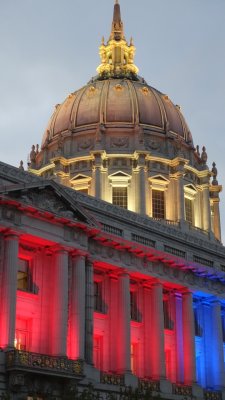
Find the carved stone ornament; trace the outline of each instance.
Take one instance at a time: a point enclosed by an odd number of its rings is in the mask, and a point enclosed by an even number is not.
[[[59,214],[64,217],[70,218],[74,218],[74,214],[72,210],[68,210],[68,206],[64,203],[58,198],[56,196],[51,190],[46,189],[45,191],[37,191],[31,190],[28,192],[23,194],[20,198],[20,200],[24,203],[32,205],[50,212],[54,213]]]
[[[114,148],[128,148],[129,144],[129,138],[127,137],[120,137],[118,138],[111,138],[110,143],[111,147]]]
[[[93,147],[93,139],[89,138],[87,139],[83,139],[83,140],[78,142],[78,151],[81,150],[85,150],[92,149]]]
[[[146,146],[150,149],[153,150],[157,151],[155,150],[160,150],[161,147],[159,142],[152,140],[147,140],[146,142]]]

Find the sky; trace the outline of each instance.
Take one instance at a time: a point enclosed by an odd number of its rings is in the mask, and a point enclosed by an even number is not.
[[[100,63],[98,51],[102,36],[108,39],[111,27],[114,0],[0,0],[0,160],[18,167],[21,159],[25,165],[32,144],[40,144],[45,129],[56,104],[62,102],[68,94],[85,85],[96,72],[96,68]],[[195,145],[205,146],[208,154],[208,164],[210,169],[214,160],[217,164],[219,184],[224,185],[224,191],[221,195],[221,218],[224,244],[225,242],[225,54],[225,0],[120,0],[123,21],[127,40],[132,36],[137,49],[135,63],[140,68],[140,73],[150,85],[167,94],[175,104],[179,104],[192,133]]]

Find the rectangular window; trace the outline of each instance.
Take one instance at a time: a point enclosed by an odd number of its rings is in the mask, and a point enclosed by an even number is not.
[[[93,359],[95,368],[96,368],[101,371],[102,371],[103,367],[103,361],[102,363],[103,357],[103,347],[102,342],[103,344],[103,340],[102,336],[94,336],[94,344]]]
[[[185,218],[187,222],[188,222],[192,225],[194,225],[193,216],[193,200],[191,200],[187,198],[185,198]]]
[[[130,348],[131,354],[131,370],[133,374],[137,376],[138,372],[138,344],[136,343],[132,343],[131,346],[131,350]]]
[[[163,304],[164,320],[164,329],[173,330],[174,324],[172,318],[171,311],[171,307],[170,300],[167,298],[163,300]]]
[[[113,187],[112,190],[112,204],[117,205],[125,209],[127,209],[128,205],[128,194],[127,187]]]
[[[96,281],[94,283],[94,310],[97,312],[103,312],[103,308],[102,293],[102,282]]]
[[[131,320],[136,321],[138,321],[139,320],[138,315],[137,298],[137,292],[135,291],[130,291],[130,306],[131,316]]]
[[[200,319],[200,314],[199,310],[200,311],[196,305],[194,308],[194,315],[195,331],[195,336],[202,337],[203,333],[203,332]]]
[[[224,311],[223,309],[223,314],[221,315],[222,329],[223,342],[225,343],[225,316]]]
[[[20,290],[28,291],[31,290],[30,264],[29,260],[19,258],[18,262],[17,281],[17,289]]]
[[[158,219],[164,219],[165,217],[165,200],[164,191],[156,190],[152,190],[152,217]]]
[[[21,319],[17,318],[16,321],[15,337],[14,342],[14,347],[18,350],[27,350],[28,348],[29,333],[28,330],[28,321],[25,319]]]

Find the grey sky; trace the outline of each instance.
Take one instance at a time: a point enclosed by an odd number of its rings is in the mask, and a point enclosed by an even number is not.
[[[0,160],[17,166],[22,158],[25,163],[32,144],[40,143],[46,125],[56,103],[62,102],[67,95],[85,84],[95,73],[96,68],[99,63],[98,48],[103,34],[107,39],[110,31],[114,0],[0,0]],[[208,164],[211,169],[212,161],[216,161],[219,173],[219,182],[225,187],[225,49],[225,0],[120,0],[127,40],[132,35],[137,48],[136,63],[140,71],[150,85],[169,95],[173,102],[180,105],[192,132],[195,144],[205,145],[209,156]],[[222,192],[221,211],[223,230],[223,237],[225,242],[225,196]]]

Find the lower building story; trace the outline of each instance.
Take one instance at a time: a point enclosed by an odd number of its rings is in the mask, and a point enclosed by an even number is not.
[[[225,384],[224,354],[225,342],[224,249],[221,244],[196,232],[192,238],[174,226],[159,236],[156,230],[162,228],[161,222],[153,221],[152,229],[147,227],[149,217],[131,222],[136,214],[93,198],[82,193],[78,199],[74,190],[62,187],[57,184],[40,180],[27,185],[18,183],[7,187],[0,193],[0,249],[1,271],[0,356],[0,387],[2,398],[23,399],[63,399],[76,398],[76,391],[90,390],[90,384],[102,399],[122,399],[121,391],[127,393],[138,388],[141,396],[147,393],[165,398],[193,398],[219,400],[224,396]],[[196,244],[200,246],[195,260]],[[185,242],[181,247],[180,240],[185,237]],[[163,249],[162,236],[166,237]],[[134,230],[132,236],[128,229]],[[173,235],[176,231],[177,240]]]

